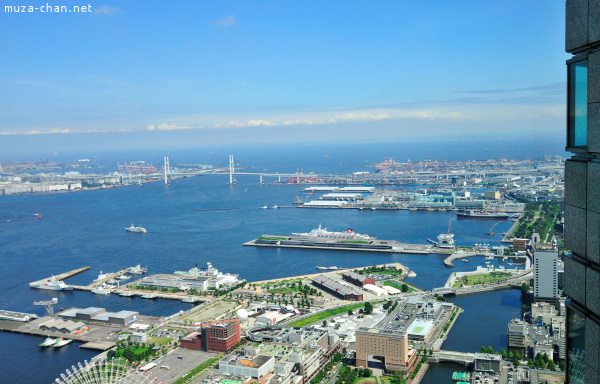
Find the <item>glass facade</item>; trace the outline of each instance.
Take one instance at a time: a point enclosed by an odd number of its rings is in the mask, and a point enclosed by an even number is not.
[[[576,62],[568,65],[568,147],[581,147],[587,145],[587,60]]]
[[[568,361],[567,372],[568,382],[571,384],[584,384],[585,362],[585,317],[569,308],[567,310],[567,357]]]

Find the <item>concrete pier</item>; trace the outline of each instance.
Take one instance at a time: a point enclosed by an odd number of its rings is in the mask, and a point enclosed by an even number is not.
[[[49,280],[53,279],[58,280],[63,280],[67,278],[85,271],[91,269],[89,268],[91,267],[88,266],[84,267],[73,270],[56,275],[49,277],[30,283],[30,284],[39,283],[44,283]]]

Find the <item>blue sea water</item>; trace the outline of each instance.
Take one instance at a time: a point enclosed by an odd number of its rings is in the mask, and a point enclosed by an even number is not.
[[[237,175],[237,185],[228,185],[228,175],[206,175],[183,179],[169,185],[154,183],[138,186],[60,194],[7,196],[0,198],[0,220],[29,217],[37,212],[43,215],[42,220],[0,223],[0,308],[42,314],[44,308],[33,305],[33,301],[57,297],[60,307],[105,306],[109,311],[134,310],[146,315],[167,315],[190,306],[176,301],[102,296],[84,292],[61,292],[43,291],[29,288],[29,282],[84,266],[91,266],[90,270],[68,279],[66,283],[87,284],[101,272],[111,272],[138,264],[148,267],[150,273],[169,273],[209,262],[222,271],[237,274],[250,281],[314,273],[316,265],[336,265],[340,267],[355,267],[399,261],[418,274],[409,282],[426,289],[443,285],[452,271],[471,270],[484,263],[483,258],[472,258],[469,263],[459,263],[453,268],[444,267],[440,255],[396,255],[330,251],[244,247],[243,243],[263,234],[285,234],[309,231],[321,224],[331,230],[353,229],[382,239],[394,239],[409,243],[423,243],[450,229],[459,245],[468,245],[484,242],[499,246],[500,235],[484,236],[493,224],[487,221],[453,220],[455,213],[440,212],[329,210],[288,208],[261,210],[262,205],[289,206],[304,186],[292,185],[259,185],[257,177]],[[468,142],[459,144],[470,152],[446,143],[327,146],[270,147],[258,148],[242,147],[169,151],[171,163],[206,163],[225,166],[228,153],[257,171],[295,172],[297,168],[304,171],[345,173],[364,169],[390,155],[401,161],[412,159],[463,160],[467,158],[537,158],[545,154],[560,154],[561,146],[527,151],[527,143],[519,142],[504,149],[495,147],[492,143],[469,147]],[[49,382],[72,364],[92,356],[93,352],[81,350],[74,344],[58,352],[38,350],[39,338],[0,332],[0,381],[24,383]],[[116,169],[116,161],[144,160],[158,165],[166,151],[59,154],[66,160],[89,157],[104,165],[103,172]],[[452,335],[473,329],[473,321],[459,320],[447,343],[457,350],[469,350],[472,346],[465,343],[452,346]],[[506,324],[499,320],[490,328],[481,328],[481,334],[505,334]],[[145,234],[126,233],[123,229],[133,223],[142,225],[149,231]],[[496,234],[508,230],[511,224],[507,222],[495,226]],[[478,304],[467,297],[462,304],[476,308]],[[499,346],[502,340],[486,340],[485,345]],[[240,208],[235,210],[193,211],[211,208]],[[502,307],[504,293],[499,293],[498,312]],[[514,312],[514,300],[509,292],[510,312]],[[478,320],[482,309],[468,315]],[[472,345],[479,349],[482,340]],[[22,369],[24,360],[29,368]]]

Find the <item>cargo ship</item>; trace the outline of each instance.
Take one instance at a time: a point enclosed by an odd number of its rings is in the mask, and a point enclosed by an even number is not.
[[[510,217],[508,214],[500,212],[490,213],[492,212],[476,211],[465,211],[461,212],[457,212],[457,219],[476,219],[499,220],[506,220]]]

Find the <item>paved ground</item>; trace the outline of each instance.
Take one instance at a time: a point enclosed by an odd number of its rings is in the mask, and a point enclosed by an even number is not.
[[[161,359],[154,361],[158,365],[152,369],[154,377],[158,378],[158,382],[162,382],[164,384],[168,384],[172,383],[194,368],[216,355],[217,354],[212,353],[181,348],[177,348],[173,352]],[[169,367],[169,369],[163,368],[160,367]]]

